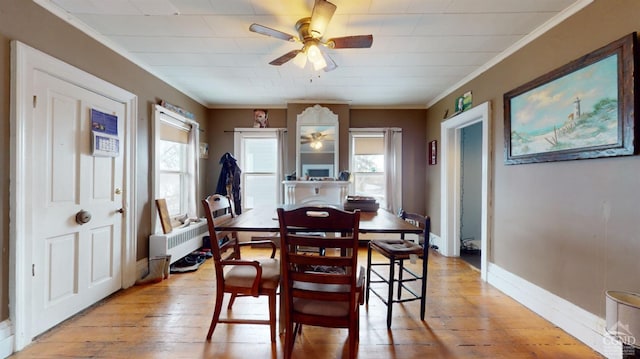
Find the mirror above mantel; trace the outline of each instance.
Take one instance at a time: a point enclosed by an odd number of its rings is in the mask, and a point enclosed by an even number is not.
[[[329,109],[319,105],[315,105],[307,108],[297,116],[296,159],[296,170],[297,176],[301,179],[336,178],[338,174],[339,145],[339,126],[338,115],[334,113]]]

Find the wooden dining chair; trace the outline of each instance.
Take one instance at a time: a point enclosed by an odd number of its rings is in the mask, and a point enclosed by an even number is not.
[[[284,358],[291,358],[296,334],[300,332],[302,325],[307,325],[348,329],[348,343],[349,357],[354,359],[359,338],[359,306],[364,303],[364,268],[357,268],[357,257],[360,211],[349,212],[329,207],[317,207],[310,206],[289,210],[278,208],[278,215],[280,226],[282,277],[281,289],[282,293],[285,337]],[[318,232],[327,232],[325,237],[313,235]],[[316,248],[315,253],[309,253],[308,248]],[[324,248],[324,255],[320,255],[320,248]],[[299,248],[306,248],[303,253]]]
[[[419,237],[418,243],[405,239],[403,233],[400,239],[381,240],[371,240],[368,245],[367,258],[367,284],[366,301],[368,305],[370,293],[376,295],[387,307],[387,327],[391,328],[393,304],[420,300],[420,316],[421,320],[425,319],[428,258],[430,226],[430,217],[402,211],[401,218],[417,226],[423,230]],[[414,261],[421,260],[421,272],[414,271],[406,266],[404,261]],[[385,297],[370,285],[373,283],[387,283],[387,292]],[[379,253],[386,258],[384,262],[372,262],[372,251]],[[408,286],[408,282],[419,282],[420,288],[419,292]],[[373,267],[386,267],[386,271],[377,270]],[[396,286],[396,296],[394,299],[394,286]]]
[[[271,341],[275,343],[276,333],[276,294],[280,280],[280,269],[279,260],[275,258],[276,246],[274,242],[266,240],[243,243],[239,242],[236,232],[225,232],[216,230],[216,225],[233,217],[231,205],[228,198],[217,193],[202,200],[206,216],[209,232],[216,279],[216,295],[213,315],[207,336],[207,340],[211,339],[214,329],[218,323],[250,324],[270,324],[271,336]],[[251,319],[220,318],[223,300],[225,292],[231,294],[227,310],[231,310],[235,299],[242,296],[268,296],[269,320]],[[269,245],[272,249],[270,258],[258,259],[251,260],[242,258],[240,247],[253,244]]]

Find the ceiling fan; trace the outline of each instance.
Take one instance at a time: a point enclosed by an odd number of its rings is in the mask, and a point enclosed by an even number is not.
[[[302,48],[291,51],[273,60],[269,64],[279,66],[295,58],[303,68],[306,63],[307,59],[313,64],[315,70],[325,69],[323,71],[330,71],[336,69],[337,65],[326,52],[324,48],[336,49],[351,48],[371,48],[373,40],[373,35],[361,35],[338,37],[323,40],[324,33],[336,9],[336,5],[326,0],[315,0],[311,16],[298,20],[295,26],[298,36],[291,35],[262,25],[253,23],[249,28],[250,31],[292,42],[299,42],[303,44]],[[307,56],[297,56],[301,53]]]
[[[328,133],[318,132],[312,132],[312,133],[301,135],[301,143],[304,144],[316,141],[321,141],[327,139],[327,140],[330,138],[326,138],[330,135]]]
[[[305,144],[309,144],[310,147],[317,150],[323,147],[323,141],[332,139],[331,137],[332,133],[328,130],[326,131],[319,131],[311,132],[307,134],[302,134],[300,139],[301,139],[300,143],[304,145]]]

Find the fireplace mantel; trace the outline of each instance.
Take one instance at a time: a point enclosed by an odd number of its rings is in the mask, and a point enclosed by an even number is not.
[[[283,181],[284,189],[284,204],[308,204],[313,205],[322,204],[341,205],[348,194],[349,181]]]

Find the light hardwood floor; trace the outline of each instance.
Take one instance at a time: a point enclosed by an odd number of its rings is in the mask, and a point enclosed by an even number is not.
[[[395,306],[392,329],[387,331],[385,307],[374,295],[361,311],[359,358],[602,358],[598,353],[481,280],[478,272],[462,260],[444,257],[432,252],[429,265],[427,313],[424,323],[419,318],[419,301]],[[235,325],[219,324],[210,343],[205,340],[212,313],[215,283],[212,262],[208,260],[197,272],[170,275],[169,279],[160,283],[134,287],[121,291],[72,318],[37,338],[34,343],[12,357],[19,358],[281,358],[284,338],[280,337],[274,345],[270,342],[268,325]],[[294,348],[294,358],[341,358],[345,353],[346,330],[305,327]],[[264,316],[267,308],[266,299],[240,298],[235,304],[232,312],[239,316]],[[243,253],[244,258],[264,254],[265,249],[252,249]],[[359,262],[366,266],[366,249],[359,251]]]

